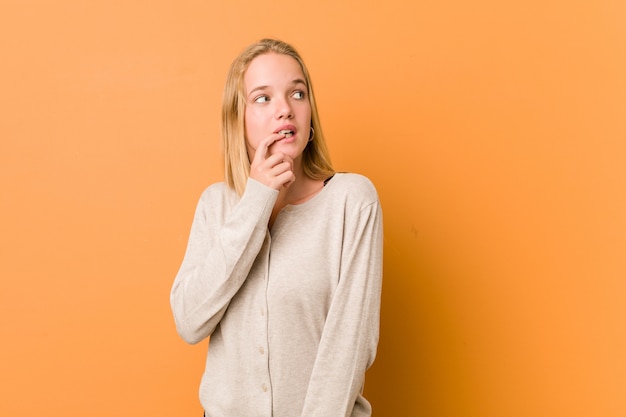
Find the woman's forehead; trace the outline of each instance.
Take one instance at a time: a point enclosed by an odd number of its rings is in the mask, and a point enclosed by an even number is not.
[[[302,81],[306,84],[305,77],[298,61],[289,55],[271,53],[261,55],[253,59],[244,75],[244,84],[248,92],[251,88],[279,86],[292,84],[296,81]]]

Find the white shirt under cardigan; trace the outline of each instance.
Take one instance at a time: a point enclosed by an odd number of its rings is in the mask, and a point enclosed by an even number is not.
[[[197,206],[186,253],[171,292],[171,304],[178,332],[188,343],[197,343],[210,336],[209,350],[200,389],[200,398],[207,417],[365,417],[371,415],[371,406],[362,395],[365,373],[374,360],[378,341],[382,267],[382,221],[380,204],[375,188],[367,178],[357,174],[337,173],[317,195],[303,204],[286,206],[277,217],[270,233],[268,223],[278,192],[250,178],[241,199],[223,183],[212,185],[204,191]]]

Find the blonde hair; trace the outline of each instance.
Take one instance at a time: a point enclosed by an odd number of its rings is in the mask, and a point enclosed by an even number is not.
[[[282,41],[271,39],[263,39],[246,48],[232,63],[225,84],[222,107],[222,147],[224,159],[225,179],[228,186],[236,190],[239,195],[243,194],[250,172],[250,162],[247,151],[244,127],[245,99],[244,94],[244,75],[253,59],[261,55],[272,53],[287,55],[295,59],[301,67],[307,86],[311,110],[311,123],[313,139],[307,145],[302,154],[302,164],[305,176],[318,180],[326,179],[334,174],[321,126],[309,73],[300,55],[292,46]]]

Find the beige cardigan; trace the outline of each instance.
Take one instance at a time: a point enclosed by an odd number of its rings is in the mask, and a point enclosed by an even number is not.
[[[270,234],[267,226],[278,192],[250,178],[241,199],[222,182],[206,188],[198,204],[185,256],[171,290],[171,304],[178,332],[189,343],[197,343],[210,336],[209,351],[200,390],[200,399],[208,417],[366,417],[371,415],[371,406],[362,395],[365,372],[374,360],[378,340],[382,266],[382,214],[376,190],[369,180],[361,175],[337,173],[319,194],[303,204],[285,207],[277,217]]]

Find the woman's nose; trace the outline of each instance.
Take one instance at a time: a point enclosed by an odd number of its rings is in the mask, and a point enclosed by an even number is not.
[[[281,119],[285,118],[289,119],[293,117],[292,109],[288,101],[289,100],[284,99],[277,102],[276,115],[276,119]]]

